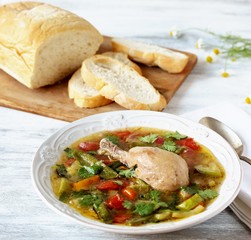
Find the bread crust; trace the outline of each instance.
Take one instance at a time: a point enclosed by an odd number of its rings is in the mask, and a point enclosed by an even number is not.
[[[72,76],[68,83],[68,90],[69,98],[74,99],[74,102],[78,107],[83,108],[94,108],[106,105],[111,103],[112,101],[111,100],[106,98],[97,92],[98,93],[93,93],[93,91],[89,91],[88,87],[81,86],[81,87],[75,85],[79,85],[78,81],[84,85],[85,83],[83,82],[80,69],[78,69]],[[81,88],[85,88],[85,92],[83,92]]]
[[[133,41],[129,41],[125,39],[112,39],[112,47],[113,51],[126,53],[132,60],[145,64],[149,66],[158,66],[162,69],[171,73],[179,73],[183,71],[187,64],[189,59],[187,55],[168,50],[171,54],[169,55],[164,54],[164,51],[168,49],[163,48],[163,53],[154,50],[150,51],[151,47],[156,47],[160,49],[161,49],[161,47],[143,43],[141,43],[143,45],[145,49],[144,50],[140,49],[138,49],[136,45],[135,47]],[[140,44],[138,42],[134,42],[138,44]],[[178,54],[180,56],[174,56]]]
[[[95,64],[100,61],[107,65],[108,69],[110,64],[114,66],[116,64],[118,69],[123,68],[127,71],[134,71],[139,77],[143,78],[143,77],[138,74],[135,70],[130,67],[123,64],[118,61],[105,56],[100,55],[96,55],[89,58],[84,61],[81,68],[81,73],[84,80],[89,86],[93,87],[99,91],[101,95],[114,101],[120,105],[128,109],[135,110],[151,110],[160,111],[165,108],[167,103],[165,99],[155,88],[151,86],[151,91],[158,96],[158,101],[150,103],[144,102],[140,102],[136,100],[131,97],[129,97],[127,93],[120,90],[112,84],[106,81],[104,77],[98,76],[95,72],[89,65],[89,63],[96,65]],[[149,82],[145,77],[143,81],[147,81],[150,86]],[[137,81],[137,79],[134,80]]]
[[[120,52],[115,52],[109,51],[111,52],[105,52],[101,54],[115,59],[116,59],[125,64],[131,67],[137,71],[141,76],[142,74],[142,72],[140,67],[135,63],[129,59],[127,54]]]
[[[89,56],[95,54],[103,40],[101,35],[90,23],[74,14],[51,5],[42,3],[32,2],[20,2],[3,5],[0,9],[0,68],[2,69],[25,85],[30,88],[36,88],[50,84],[53,84],[70,74],[80,67],[83,60]],[[40,72],[46,72],[46,69],[42,69],[44,64],[40,56],[46,57],[46,50],[51,46],[48,52],[53,55],[53,48],[52,43],[58,48],[57,55],[60,50],[60,44],[59,39],[64,39],[69,44],[65,46],[63,57],[55,56],[55,66],[51,63],[51,69],[48,69],[48,75],[40,76]],[[68,53],[69,57],[74,59],[73,55],[78,55],[70,49],[71,43],[75,43],[74,39],[81,34],[82,40],[76,48],[79,48],[80,57],[75,61],[69,61],[64,66],[59,64],[66,62],[67,48],[69,48]],[[80,52],[81,43],[87,44],[86,40],[91,41],[90,39],[95,39],[86,55],[82,49]]]

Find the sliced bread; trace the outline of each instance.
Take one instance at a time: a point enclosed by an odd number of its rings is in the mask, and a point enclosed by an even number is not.
[[[74,99],[74,103],[78,106],[82,108],[93,108],[103,106],[108,104],[112,102],[111,100],[107,99],[101,95],[100,95],[98,91],[93,88],[86,85],[82,78],[81,74],[81,70],[80,69],[75,72],[71,78],[68,83],[68,90],[69,98]]]
[[[81,70],[81,74],[85,82],[90,86],[98,90],[100,94],[109,99],[113,100],[122,106],[129,109],[150,110],[154,110],[159,111],[166,107],[166,101],[164,97],[154,88],[146,78],[142,76],[136,71],[132,68],[122,63],[115,59],[106,56],[100,55],[95,55],[85,60],[82,65]]]
[[[182,72],[187,64],[189,59],[187,55],[158,46],[139,42],[127,39],[121,39],[115,38],[117,39],[112,39],[112,45],[113,51],[122,52],[126,53],[132,60],[145,64],[149,66],[158,66],[162,69],[171,73],[178,73]]]
[[[86,84],[83,80],[80,69],[73,74],[73,75],[69,81],[68,86],[68,90],[69,98],[74,99],[74,103],[78,106],[82,108],[93,108],[103,106],[108,104],[112,102],[112,100],[108,99],[103,96],[95,89],[87,85]],[[136,64],[129,60],[126,54],[117,52],[104,52],[103,55],[119,60],[119,61],[132,67],[138,72],[142,74],[140,67]]]
[[[142,73],[141,69],[137,64],[133,62],[129,59],[127,54],[120,52],[105,52],[101,54],[115,59],[116,59],[125,64],[133,68],[141,75],[142,75]]]

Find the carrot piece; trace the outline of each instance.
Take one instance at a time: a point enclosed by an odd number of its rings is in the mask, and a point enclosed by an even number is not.
[[[73,189],[76,191],[85,190],[89,190],[89,187],[93,184],[97,183],[101,180],[100,179],[99,175],[96,175],[92,176],[88,178],[82,180],[75,183],[73,183]]]

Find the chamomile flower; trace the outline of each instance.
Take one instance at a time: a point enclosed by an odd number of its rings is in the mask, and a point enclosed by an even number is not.
[[[220,52],[219,48],[215,48],[214,47],[213,52],[215,55],[219,55],[220,53]]]
[[[222,77],[226,78],[230,76],[228,72],[227,71],[223,71],[221,74]]]
[[[176,39],[181,37],[182,35],[182,33],[180,29],[179,31],[176,27],[172,27],[169,32],[170,37],[176,38]]]
[[[218,56],[214,54],[215,53],[211,50],[209,51],[204,51],[204,60],[206,63],[210,63],[210,64],[218,61]]]
[[[228,69],[228,71],[225,67],[223,70],[222,68],[219,72],[220,76],[224,78],[227,78],[233,75],[235,75],[234,71],[232,69]]]
[[[250,104],[251,104],[251,98],[250,97],[246,97],[245,99],[245,103]]]
[[[214,59],[212,55],[207,55],[205,59],[207,63],[211,63],[214,62]]]
[[[201,38],[199,38],[196,43],[195,45],[197,49],[201,49],[205,48],[205,44],[203,39]]]
[[[213,62],[213,60],[212,56],[208,55],[207,57],[206,55],[206,62],[211,63]]]

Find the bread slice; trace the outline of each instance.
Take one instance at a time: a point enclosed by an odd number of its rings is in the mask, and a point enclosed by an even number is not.
[[[141,75],[142,75],[142,73],[141,69],[137,64],[133,62],[129,59],[127,54],[120,52],[105,52],[101,54],[115,59],[116,59],[125,64],[133,68]]]
[[[122,63],[115,59],[106,56],[100,55],[96,55],[89,58],[84,61],[81,68],[81,72],[83,79],[89,86],[93,87],[98,90],[100,94],[109,99],[113,100],[122,106],[129,109],[140,110],[154,110],[159,111],[166,107],[166,101],[164,97],[154,88],[146,78],[142,76],[136,71],[132,68]]]
[[[54,83],[62,79],[76,71],[81,65],[83,60],[90,56],[95,54],[103,40],[101,34],[90,23],[74,14],[54,6],[48,4],[35,2],[18,2],[4,5],[0,7],[0,68],[25,85],[30,88],[36,88]]]
[[[127,39],[121,39],[115,38],[117,39],[112,39],[112,47],[113,51],[122,52],[128,54],[129,58],[138,62],[143,63],[149,66],[158,66],[162,69],[171,73],[178,73],[182,72],[187,64],[189,59],[187,55],[158,46],[139,42]]]
[[[101,95],[100,95],[98,91],[93,88],[86,85],[82,78],[81,73],[81,69],[80,69],[75,72],[71,78],[68,83],[68,90],[69,98],[74,99],[74,103],[78,106],[82,108],[93,108],[103,106],[108,104],[112,102],[111,100],[107,99]]]
[[[97,90],[87,85],[86,84],[83,80],[82,76],[81,75],[81,71],[80,69],[75,72],[71,78],[68,83],[68,90],[69,98],[74,99],[74,103],[78,106],[82,108],[94,108],[106,105],[112,102],[112,100],[108,99],[101,95],[99,93]],[[103,55],[116,59],[119,61],[132,67],[141,74],[142,74],[141,70],[138,65],[129,60],[126,54],[122,53],[114,52],[104,52]]]

